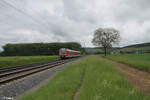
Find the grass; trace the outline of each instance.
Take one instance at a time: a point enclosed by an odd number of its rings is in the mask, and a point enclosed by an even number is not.
[[[0,57],[0,68],[13,67],[11,66],[21,65],[33,63],[39,62],[52,61],[58,59],[58,56],[17,56],[15,57]]]
[[[90,59],[88,66],[88,67],[86,70],[85,78],[82,85],[80,92],[79,99],[77,100],[145,100],[149,98],[143,96],[138,90],[133,89],[126,79],[111,65],[102,60],[97,60],[100,58],[98,57],[94,59]]]
[[[52,77],[51,81],[49,81],[47,85],[43,86],[35,92],[27,94],[28,95],[23,96],[20,100],[72,100],[73,96],[77,89],[80,83],[80,81],[83,71],[84,71],[85,61],[79,62],[78,62],[74,64],[72,64],[64,68],[61,72],[57,73],[56,73],[54,77]],[[79,66],[80,65],[82,66]]]
[[[107,58],[112,59],[112,60],[126,64],[127,64],[136,68],[147,71],[150,71],[150,54],[122,54],[118,55],[111,55],[107,56]]]
[[[66,67],[58,73],[56,73],[50,81],[45,85],[39,88],[37,91],[28,93],[19,99],[22,100],[73,100],[73,97],[78,87],[79,87],[83,72],[85,71],[85,75],[79,92],[78,99],[79,100],[149,100],[149,97],[148,97],[143,94],[138,90],[134,89],[123,76],[120,72],[119,72],[111,65],[102,60],[99,56],[88,56],[77,62]]]

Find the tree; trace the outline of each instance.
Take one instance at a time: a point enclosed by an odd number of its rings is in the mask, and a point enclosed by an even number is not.
[[[105,55],[105,57],[107,53],[107,49],[111,48],[113,44],[115,44],[119,43],[120,35],[119,31],[113,28],[101,28],[97,29],[94,33],[94,36],[92,42],[94,45],[98,46],[102,46],[104,50]]]
[[[16,44],[5,44],[7,45],[3,46],[3,50],[5,50],[0,55],[9,56],[29,56],[44,55],[58,55],[60,47],[61,48],[66,48],[76,50],[81,50],[82,48],[80,44],[75,42],[68,42],[64,43],[56,42],[54,43],[22,43],[18,44],[20,43]]]

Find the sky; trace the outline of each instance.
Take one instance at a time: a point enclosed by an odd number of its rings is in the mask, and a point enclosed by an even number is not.
[[[93,37],[94,31],[99,28],[103,28],[112,27],[120,31],[121,40],[118,46],[124,46],[139,43],[150,42],[150,0],[0,0],[0,47],[8,43],[23,43],[46,42],[77,42],[81,43],[85,47],[93,47],[91,41]]]

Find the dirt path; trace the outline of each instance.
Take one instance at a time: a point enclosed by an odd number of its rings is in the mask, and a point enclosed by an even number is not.
[[[75,93],[73,97],[73,100],[78,100],[78,97],[80,90],[81,87],[83,82],[86,70],[84,68],[84,70],[81,77],[80,83],[78,87],[76,92]]]
[[[127,65],[120,63],[110,60],[109,60],[105,58],[101,58],[101,60],[104,60],[113,65],[124,75],[133,86],[134,87],[139,89],[144,93],[150,95],[150,73],[143,71],[139,70],[128,65]]]

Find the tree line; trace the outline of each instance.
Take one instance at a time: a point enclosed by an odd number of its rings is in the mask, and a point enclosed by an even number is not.
[[[2,51],[1,56],[29,56],[44,55],[58,55],[60,47],[61,48],[66,48],[75,50],[79,50],[81,51],[83,50],[80,44],[75,42],[67,42],[63,43],[57,42],[55,43],[31,43],[15,44],[7,44],[4,46],[3,47],[3,53]]]

